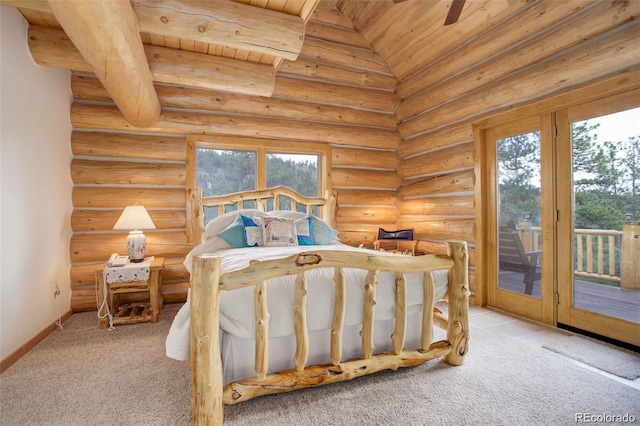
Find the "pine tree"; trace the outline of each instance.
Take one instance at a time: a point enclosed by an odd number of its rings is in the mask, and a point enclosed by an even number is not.
[[[540,189],[538,180],[538,186],[533,184],[539,170],[540,162],[539,139],[539,132],[533,132],[514,136],[499,140],[497,149],[499,166],[500,208],[499,224],[505,224],[510,221],[516,224],[526,211],[531,214],[532,223],[536,225],[540,224],[539,214],[540,210]]]

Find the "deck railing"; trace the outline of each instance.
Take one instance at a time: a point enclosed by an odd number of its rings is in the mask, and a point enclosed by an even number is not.
[[[614,230],[576,229],[574,233],[575,237],[575,275],[581,277],[617,283],[619,286],[620,280],[620,260],[621,244],[623,232]]]
[[[574,276],[613,283],[624,288],[640,289],[639,279],[640,251],[640,222],[624,222],[623,231],[613,230],[577,229],[573,232],[575,236],[574,245],[575,256],[574,263]],[[525,250],[530,251],[540,250],[541,242],[541,234],[539,226],[517,226]]]

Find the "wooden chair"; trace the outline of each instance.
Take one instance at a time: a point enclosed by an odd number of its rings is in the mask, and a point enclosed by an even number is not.
[[[408,254],[415,256],[416,254],[417,240],[394,240],[390,239],[386,240],[381,240],[377,239],[373,241],[374,250],[379,251],[377,250],[393,251]]]
[[[525,295],[532,295],[534,281],[541,279],[541,274],[540,269],[537,264],[541,250],[531,251],[525,251],[521,240],[518,231],[507,226],[500,226],[499,239],[499,269],[518,272],[524,272]]]

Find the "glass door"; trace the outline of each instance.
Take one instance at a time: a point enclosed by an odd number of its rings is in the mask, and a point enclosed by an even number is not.
[[[559,263],[558,302],[558,323],[570,326],[636,345],[640,345],[640,107],[638,90],[560,111],[557,116],[559,131],[558,158],[558,202],[561,219],[559,223],[559,251],[572,254]]]
[[[496,141],[498,170],[497,182],[498,186],[498,288],[515,293],[540,298],[540,289],[542,247],[540,235],[541,212],[540,203],[540,132],[536,130],[499,139]]]
[[[496,199],[489,202],[495,209],[489,222],[490,243],[494,248],[488,261],[496,267],[488,269],[490,276],[487,291],[487,300],[490,305],[533,320],[550,322],[554,318],[545,318],[543,306],[549,305],[549,293],[542,284],[546,268],[545,259],[549,253],[548,261],[553,261],[553,251],[548,251],[543,225],[546,214],[542,202],[544,182],[549,179],[545,174],[542,167],[550,151],[542,142],[550,137],[550,132],[543,127],[540,117],[530,119],[488,130],[486,139],[490,146],[491,168],[494,172],[490,181],[491,190],[486,193]]]

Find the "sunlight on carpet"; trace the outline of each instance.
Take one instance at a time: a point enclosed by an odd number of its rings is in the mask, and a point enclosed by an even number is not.
[[[640,377],[640,354],[632,351],[590,338],[582,336],[566,336],[543,345],[544,348],[598,369],[630,380],[634,380]]]

